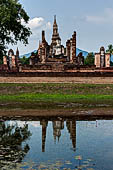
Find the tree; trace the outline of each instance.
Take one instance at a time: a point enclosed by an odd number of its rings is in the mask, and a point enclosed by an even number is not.
[[[92,51],[90,54],[89,52],[85,60],[85,65],[94,65],[94,53]]]
[[[29,63],[29,57],[27,58],[26,56],[22,56],[24,57],[20,58],[20,60],[23,66],[24,65],[28,65]]]
[[[111,44],[109,46],[108,44],[108,49],[105,51],[108,52],[111,54],[110,58],[113,54],[113,45]],[[111,61],[111,57],[110,59],[110,65],[113,66],[113,62]]]
[[[3,57],[4,56],[0,55],[0,65],[3,64]]]
[[[29,19],[29,17],[25,11],[22,6],[19,2],[19,0],[0,0],[0,55],[3,55],[5,51],[7,45],[11,43],[13,45],[20,41],[24,44],[28,44],[28,37],[29,37],[31,33],[30,28],[29,28],[25,25],[28,23]],[[24,23],[26,24],[23,24]]]
[[[7,124],[5,121],[1,122],[0,123],[0,153],[2,162],[0,162],[0,169],[5,166],[6,169],[15,169],[12,167],[15,166],[15,163],[18,163],[22,161],[22,160],[26,155],[30,148],[28,144],[27,145],[27,140],[29,139],[32,134],[31,133],[28,129],[28,124],[24,123],[22,127],[15,123],[16,124],[10,125],[7,121]],[[8,167],[6,167],[10,165],[10,168]],[[6,163],[9,162],[9,164]]]
[[[108,52],[112,55],[113,53],[113,45],[111,43],[109,46],[108,44],[108,49],[105,51]]]

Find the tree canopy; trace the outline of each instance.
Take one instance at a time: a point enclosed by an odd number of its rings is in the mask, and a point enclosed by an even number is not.
[[[30,148],[26,141],[27,141],[32,134],[31,133],[28,129],[28,124],[23,124],[23,126],[19,126],[16,122],[11,125],[10,123],[4,121],[0,121],[0,152],[2,163],[0,160],[0,169],[5,166],[6,169],[14,169],[15,163],[18,163],[22,161],[22,160],[26,155]],[[7,167],[7,161],[9,162],[10,166],[10,168]]]
[[[29,57],[27,58],[26,56],[22,56],[24,57],[20,58],[21,64],[24,65],[28,65],[29,63]]]
[[[113,45],[111,44],[109,46],[108,44],[108,49],[105,51],[108,52],[111,54],[110,58],[113,54]],[[111,57],[110,59],[110,65],[113,66],[113,62],[111,61]]]
[[[105,51],[108,52],[112,55],[113,53],[113,45],[111,43],[109,46],[108,44],[108,49]]]
[[[24,44],[28,44],[28,37],[29,37],[31,33],[30,28],[29,28],[25,25],[28,23],[29,19],[29,17],[26,12],[23,8],[21,4],[20,5],[19,0],[0,0],[0,55],[4,53],[6,48],[6,45],[11,43],[12,45],[18,43],[16,42],[20,41]],[[24,22],[25,24],[22,23]]]
[[[89,52],[85,60],[85,65],[94,65],[94,55],[92,51],[90,54]]]

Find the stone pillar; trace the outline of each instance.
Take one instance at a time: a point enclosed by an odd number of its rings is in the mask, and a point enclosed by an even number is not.
[[[111,57],[110,53],[106,53],[105,56],[105,67],[110,67],[110,55]]]
[[[12,56],[14,56],[14,52],[11,48],[8,53],[8,66],[10,70],[12,67]]]
[[[42,47],[41,54],[42,52],[41,56],[42,55],[41,59],[42,57],[42,63],[45,63],[46,59],[46,53],[47,43],[45,39],[45,31],[42,31]]]
[[[3,64],[6,65],[7,65],[7,57],[5,56],[3,56]]]
[[[45,63],[46,59],[46,49],[43,43],[42,46],[42,63]]]
[[[19,72],[22,72],[22,66],[19,66]]]
[[[104,47],[101,47],[100,50],[100,67],[105,67],[105,51]]]
[[[72,62],[74,62],[76,58],[76,32],[74,32],[74,34],[72,36]]]
[[[82,58],[84,58],[82,54],[82,52],[80,52],[76,58],[77,61],[75,62],[79,65],[84,65],[84,59]]]
[[[69,59],[70,61],[70,41],[69,39],[66,43],[66,55]]]
[[[42,44],[39,42],[38,55],[40,60],[42,57]]]
[[[95,66],[99,68],[100,66],[100,53],[95,53]]]
[[[70,61],[72,64],[73,60],[72,56],[73,52],[72,43],[72,39],[70,39]]]
[[[12,67],[16,67],[15,56],[12,56]]]
[[[29,65],[32,66],[33,64],[31,56],[29,60]]]
[[[10,54],[9,59],[9,67],[12,68],[12,56]]]
[[[43,29],[42,34],[42,42],[46,41],[45,40],[45,31]]]
[[[16,65],[18,68],[19,64],[19,51],[17,47],[15,59]]]

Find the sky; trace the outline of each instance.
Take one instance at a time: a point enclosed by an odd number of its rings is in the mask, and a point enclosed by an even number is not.
[[[90,52],[98,52],[101,46],[105,46],[106,50],[109,44],[113,44],[113,0],[20,0],[20,2],[30,18],[28,25],[31,29],[32,33],[31,37],[29,39],[29,44],[26,46],[21,43],[19,43],[15,46],[8,46],[14,50],[18,47],[21,55],[24,54],[31,52],[38,49],[39,40],[41,40],[41,34],[42,30],[46,30],[46,40],[51,44],[52,30],[54,15],[58,16],[57,17],[57,22],[62,43],[65,46],[67,39],[70,39],[74,31],[78,32],[77,33],[77,48]]]

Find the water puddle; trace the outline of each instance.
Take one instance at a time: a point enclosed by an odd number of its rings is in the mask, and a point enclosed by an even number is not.
[[[9,170],[9,169],[13,170],[17,169],[18,170],[90,170],[99,169],[99,170],[103,169],[105,170],[112,169],[113,165],[113,160],[112,162],[113,154],[113,120],[100,120],[96,119],[92,120],[80,120],[73,118],[49,118],[44,118],[40,118],[27,120],[27,121],[19,119],[15,120],[11,119],[12,120],[1,118],[0,121],[0,169],[3,170]]]

